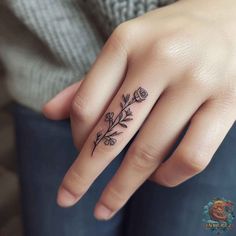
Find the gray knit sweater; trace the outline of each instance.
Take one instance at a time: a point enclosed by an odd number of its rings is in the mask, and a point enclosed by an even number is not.
[[[35,110],[40,111],[43,104],[64,88],[73,83],[80,80],[89,69],[101,47],[114,28],[120,23],[143,14],[148,11],[171,3],[177,0],[0,0],[0,63],[6,72],[7,77],[6,81],[10,94],[15,100],[24,105]]]

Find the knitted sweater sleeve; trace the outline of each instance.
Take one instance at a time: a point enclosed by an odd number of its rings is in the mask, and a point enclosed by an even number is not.
[[[64,88],[72,83],[82,79],[91,66],[106,39],[117,25],[125,21],[143,14],[148,11],[161,6],[172,3],[177,0],[79,0],[0,0],[0,57],[3,62],[7,72],[7,86],[10,94],[17,102],[37,111],[40,111],[43,104]]]

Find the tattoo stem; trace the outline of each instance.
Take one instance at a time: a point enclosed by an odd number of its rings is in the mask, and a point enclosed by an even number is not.
[[[129,104],[125,106],[119,113],[116,117],[111,127],[107,129],[110,130],[108,129],[112,130],[119,122],[116,124],[115,123],[121,113],[124,113],[122,112],[136,101],[131,101],[133,102],[127,103]]]
[[[117,142],[117,138],[116,137],[114,137],[119,135],[124,132],[113,131],[114,127],[118,126],[119,125],[124,128],[128,128],[126,122],[133,120],[131,117],[132,117],[132,113],[129,107],[130,106],[134,103],[140,103],[147,99],[148,94],[146,90],[141,87],[140,87],[133,92],[133,96],[131,98],[130,94],[122,95],[122,100],[120,103],[121,109],[119,113],[115,116],[114,117],[114,112],[109,112],[105,114],[105,121],[108,122],[108,127],[104,133],[101,131],[97,132],[96,137],[93,143],[94,144],[91,155],[93,156],[93,154],[96,148],[101,141],[104,141],[105,146],[106,145],[113,145]]]
[[[98,141],[97,143],[96,141],[96,145],[95,143],[92,151],[92,157],[93,155],[93,154],[97,146],[104,138],[105,136],[106,138],[107,133],[111,131],[115,126],[119,124],[119,121],[117,124],[116,122],[121,113],[124,113],[122,112],[136,101],[134,100],[132,101],[125,106],[117,115],[111,126],[109,127],[108,128],[106,132],[104,134]]]

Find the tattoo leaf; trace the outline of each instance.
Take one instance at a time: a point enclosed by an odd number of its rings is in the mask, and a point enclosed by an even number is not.
[[[120,134],[124,132],[118,132],[116,131],[109,135],[110,137],[119,135]]]
[[[127,94],[126,97],[126,102],[128,102],[130,98],[130,94]]]
[[[123,100],[125,104],[127,104],[130,98],[130,94],[126,94],[128,95],[122,95]]]
[[[121,112],[119,115],[119,121],[121,121],[123,117],[123,113]]]
[[[129,107],[126,111],[125,109],[126,115],[127,116],[132,116],[132,113]]]
[[[123,110],[124,107],[122,102],[121,101],[120,106]]]
[[[128,126],[127,125],[123,123],[119,123],[123,128],[127,128]]]
[[[96,136],[95,144],[97,142],[102,135],[102,133],[103,132],[99,131]]]
[[[132,118],[126,118],[121,121],[125,121],[125,122],[133,120]]]
[[[124,102],[125,104],[126,102],[126,97],[124,95],[123,93],[122,98]]]

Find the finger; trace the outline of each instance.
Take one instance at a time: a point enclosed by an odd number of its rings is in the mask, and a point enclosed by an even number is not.
[[[149,113],[157,99],[163,90],[166,82],[164,78],[158,87],[153,85],[153,83],[149,77],[151,73],[146,69],[142,70],[141,68],[138,70],[130,70],[125,81],[103,116],[91,133],[83,146],[79,156],[65,176],[58,194],[58,203],[62,206],[70,206],[76,203],[84,194],[92,183],[97,177],[106,167],[119,153],[124,148],[135,133],[139,129],[147,115]],[[136,96],[142,90],[144,95],[148,95],[149,96],[137,103]],[[147,92],[141,89],[137,90],[141,85]],[[135,80],[131,78],[138,78]],[[99,132],[101,133],[99,137]]]
[[[188,130],[183,139],[171,157],[158,168],[152,177],[153,180],[162,185],[172,187],[181,183],[204,170],[208,164],[222,141],[233,124],[235,119],[235,111],[232,110],[233,106],[229,106],[227,101],[222,106],[222,102],[217,102],[211,99],[199,109],[192,119]]]
[[[120,167],[103,192],[95,208],[95,214],[96,218],[101,219],[107,218],[104,214],[106,208],[111,214],[109,218],[115,214],[128,200],[137,189],[155,170],[172,148],[177,138],[193,114],[204,101],[206,99],[204,95],[198,96],[189,88],[181,89],[174,87],[166,90],[157,103],[129,149]]]
[[[71,110],[72,132],[74,138],[74,142],[77,148],[81,148],[82,144],[87,136],[94,126],[109,104],[112,98],[116,93],[120,86],[123,80],[126,71],[128,54],[121,44],[122,44],[118,38],[118,33],[114,33],[105,45],[97,59],[88,74],[87,74],[82,86],[79,89],[76,95],[72,104]]]
[[[74,97],[82,82],[82,80],[78,82],[73,84],[66,88],[49,101],[49,102],[45,104],[42,110],[43,110],[43,114],[48,118],[54,120],[60,120],[64,119],[69,118],[72,101],[73,101]]]

